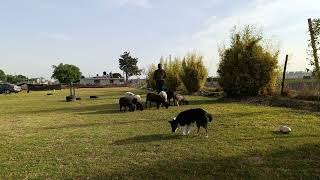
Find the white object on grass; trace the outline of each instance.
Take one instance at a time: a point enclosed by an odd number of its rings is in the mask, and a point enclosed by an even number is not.
[[[285,125],[284,125],[280,127],[280,132],[285,133],[286,133],[286,134],[291,132],[291,128]]]

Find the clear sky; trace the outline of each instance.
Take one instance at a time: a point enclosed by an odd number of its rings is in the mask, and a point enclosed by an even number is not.
[[[206,64],[210,75],[216,75],[218,60],[218,47],[224,44],[228,45],[230,32],[233,26],[242,26],[248,24],[253,24],[262,28],[267,38],[272,39],[273,44],[282,51],[279,61],[282,65],[286,53],[290,55],[288,71],[303,70],[308,66],[306,51],[308,35],[307,18],[320,18],[320,0],[199,0],[0,0],[0,68],[8,74],[22,74],[32,77],[50,77],[52,72],[52,66],[61,62],[77,65],[85,76],[99,74],[105,71],[119,72],[118,65],[118,57],[125,51],[130,51],[133,57],[139,57],[139,67],[146,67],[152,63],[158,63],[160,57],[170,55],[180,57],[191,51],[196,51],[204,55]]]

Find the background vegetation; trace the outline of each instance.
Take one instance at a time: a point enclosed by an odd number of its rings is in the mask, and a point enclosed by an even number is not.
[[[175,91],[182,86],[191,94],[197,92],[202,89],[206,81],[208,75],[208,71],[203,62],[203,57],[195,53],[189,53],[184,57],[182,61],[178,58],[174,58],[174,60],[169,60],[172,58],[161,58],[160,61],[164,66],[164,68],[167,74],[167,77],[165,81],[165,85],[167,89],[171,91]],[[147,72],[147,81],[150,87],[155,88],[155,83],[153,80],[153,72],[157,69],[156,65],[152,64],[149,68]]]
[[[184,58],[182,62],[181,72],[180,76],[183,84],[187,91],[191,94],[197,92],[202,89],[206,81],[208,74],[208,72],[203,62],[203,56],[199,55],[196,53],[188,53]]]
[[[4,82],[12,83],[14,84],[23,82],[27,81],[28,78],[26,76],[22,75],[15,75],[5,74],[5,72],[4,71],[0,69],[0,83],[1,81]]]
[[[160,61],[163,65],[166,72],[165,86],[166,86],[167,90],[172,91],[176,91],[181,85],[180,73],[181,71],[181,61],[178,57],[173,60],[170,58],[165,59],[161,58]]]
[[[154,89],[155,91],[156,87],[156,83],[153,79],[154,75],[154,71],[157,69],[157,65],[153,64],[151,64],[147,70],[146,75],[146,80],[148,85],[147,85],[148,87]]]
[[[129,77],[136,75],[140,75],[142,70],[139,69],[137,65],[138,61],[138,58],[135,58],[130,55],[130,52],[125,52],[120,56],[119,61],[119,68],[123,71],[124,71],[126,79],[126,82],[128,82]]]
[[[319,54],[320,50],[320,18],[312,19],[311,24],[312,22],[312,26],[315,44],[315,50],[318,51],[317,55],[320,56]],[[313,71],[313,76],[317,77],[320,81],[320,72],[317,72],[319,73],[317,76],[316,68],[317,70],[317,65],[319,68],[319,62],[316,62],[315,58],[313,54],[312,44],[311,42],[311,38],[307,41],[309,41],[308,46],[309,46],[308,53],[310,57],[310,58],[307,59],[310,61],[310,64],[313,68],[312,73]],[[309,71],[309,69],[306,70]]]
[[[275,82],[278,77],[277,68],[278,70],[278,57],[279,51],[273,52],[262,45],[263,36],[253,27],[247,26],[242,30],[238,31],[235,29],[231,35],[231,44],[229,48],[220,49],[220,62],[218,70],[219,78],[219,83],[228,96],[233,97],[238,97],[255,96],[264,92],[265,91],[271,91],[275,85]]]
[[[76,83],[80,81],[81,75],[80,69],[76,66],[71,64],[66,64],[60,63],[58,66],[54,65],[52,66],[54,70],[53,71],[52,78],[59,80],[59,82],[64,84],[68,84],[70,89],[70,96],[75,96],[75,89],[73,85],[73,83]]]

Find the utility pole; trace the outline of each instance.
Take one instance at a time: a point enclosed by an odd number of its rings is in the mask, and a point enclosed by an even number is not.
[[[283,76],[281,87],[281,96],[284,96],[284,88],[285,78],[287,63],[288,59],[288,55],[286,55],[285,63],[284,67]]]

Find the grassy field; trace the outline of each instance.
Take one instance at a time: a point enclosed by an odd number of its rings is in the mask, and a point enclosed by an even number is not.
[[[320,116],[312,113],[281,108],[258,106],[236,103],[224,103],[209,98],[193,96],[188,98],[192,101],[190,106],[171,107],[159,109],[153,108],[142,112],[120,113],[118,109],[118,99],[124,92],[131,91],[146,94],[133,89],[121,88],[109,89],[81,89],[77,90],[78,95],[83,99],[74,103],[63,102],[68,90],[56,91],[53,96],[47,96],[45,92],[36,92],[6,95],[0,95],[0,179],[43,179],[154,179],[230,179],[234,178],[249,179],[270,179],[287,178],[320,179]],[[196,107],[201,107],[213,114],[215,121],[209,124],[209,138],[205,137],[203,128],[200,136],[195,136],[195,128],[189,136],[181,136],[180,130],[177,134],[172,133],[168,122],[181,111]],[[291,134],[283,135],[276,132],[281,124],[288,124],[293,130]],[[99,99],[93,100],[89,99],[89,95],[99,95]]]

